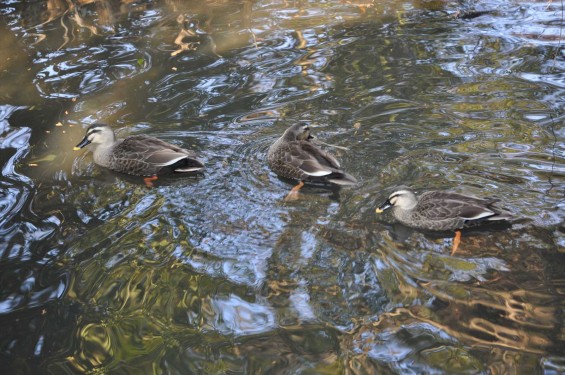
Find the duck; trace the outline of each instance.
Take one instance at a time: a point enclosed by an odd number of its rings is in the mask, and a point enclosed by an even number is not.
[[[173,173],[182,173],[197,172],[204,169],[204,164],[196,158],[195,153],[150,136],[141,134],[129,136],[123,139],[117,139],[112,128],[106,124],[95,123],[89,126],[83,139],[73,149],[79,150],[87,146],[91,149],[96,164],[114,171],[131,175],[145,177],[144,181],[148,187],[152,186],[151,181],[156,180],[158,175]]]
[[[290,200],[296,199],[299,190],[303,187],[305,183],[314,183],[331,184],[341,186],[357,184],[357,180],[352,176],[344,171],[335,157],[322,149],[312,142],[313,137],[308,124],[299,123],[291,126],[269,148],[267,154],[267,161],[270,168],[279,176],[285,178],[299,181],[298,185],[294,186],[285,199]]]
[[[495,205],[500,200],[491,198],[484,199],[462,194],[445,191],[429,191],[417,196],[411,189],[403,188],[392,192],[386,201],[376,208],[375,212],[379,214],[392,207],[393,216],[404,225],[414,228],[435,231],[455,231],[451,255],[455,254],[461,241],[461,229],[495,221],[506,221],[512,219],[512,214],[508,211]]]

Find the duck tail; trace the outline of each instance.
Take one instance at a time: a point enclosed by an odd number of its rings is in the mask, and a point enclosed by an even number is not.
[[[183,168],[178,168],[174,170],[175,172],[180,173],[185,173],[190,172],[199,171],[203,169],[203,167],[187,167]]]
[[[513,215],[511,212],[501,208],[493,204],[492,204],[487,207],[495,213],[495,215],[489,217],[488,220],[493,221],[507,220],[511,220],[513,219]]]
[[[344,172],[340,172],[342,173],[337,173],[330,175],[327,179],[328,181],[337,185],[342,185],[344,186],[349,185],[353,185],[357,183],[357,180],[352,176]]]
[[[187,158],[182,160],[186,163],[184,163],[180,165],[175,166],[174,171],[174,172],[183,173],[199,171],[204,169],[204,164],[198,160],[189,158]]]

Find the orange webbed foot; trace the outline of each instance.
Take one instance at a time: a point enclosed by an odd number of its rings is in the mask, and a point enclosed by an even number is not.
[[[293,201],[298,199],[298,194],[300,189],[304,186],[304,182],[302,181],[300,181],[298,185],[294,186],[285,198],[284,200],[288,202],[289,201]]]
[[[455,233],[455,236],[453,240],[453,243],[451,255],[454,255],[458,248],[461,241],[461,231],[457,230]]]
[[[155,176],[146,177],[144,178],[144,182],[147,188],[151,188],[155,186],[153,185],[152,181],[158,180],[158,176],[154,175]]]

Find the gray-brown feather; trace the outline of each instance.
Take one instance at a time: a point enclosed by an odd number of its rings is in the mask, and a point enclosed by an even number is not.
[[[282,177],[308,182],[321,182],[348,185],[354,184],[357,180],[343,171],[339,163],[334,156],[324,151],[308,140],[289,140],[287,133],[277,140],[268,150],[267,159],[269,167],[278,175]]]
[[[397,219],[407,225],[424,229],[441,231],[446,230],[453,230],[475,225],[483,221],[504,220],[510,218],[510,214],[506,211],[494,205],[498,200],[492,199],[484,199],[472,197],[454,193],[436,191],[434,192],[426,192],[419,197],[417,205],[412,210],[404,210],[399,207],[393,207],[393,213]]]
[[[149,176],[159,174],[164,168],[171,167],[174,172],[172,165],[181,164],[179,165],[192,164],[195,166],[203,168],[203,164],[196,160],[194,153],[156,138],[144,135],[134,135],[126,138],[114,146],[110,158],[108,167],[116,171],[129,174],[143,176]]]

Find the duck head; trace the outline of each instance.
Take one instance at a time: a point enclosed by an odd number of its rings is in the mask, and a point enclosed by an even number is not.
[[[305,140],[309,140],[315,138],[311,134],[309,124],[299,123],[292,126],[285,131],[284,137],[289,141],[293,141],[297,140],[300,141]]]
[[[113,130],[108,125],[104,124],[92,124],[87,128],[85,137],[83,138],[81,142],[74,147],[74,150],[78,150],[92,143],[96,145],[101,144],[113,144],[115,141],[115,135]]]
[[[403,190],[398,190],[392,193],[387,200],[376,209],[376,213],[381,213],[385,210],[391,207],[398,207],[405,210],[411,209],[417,205],[417,199],[415,195],[412,191],[405,189],[401,189]]]

